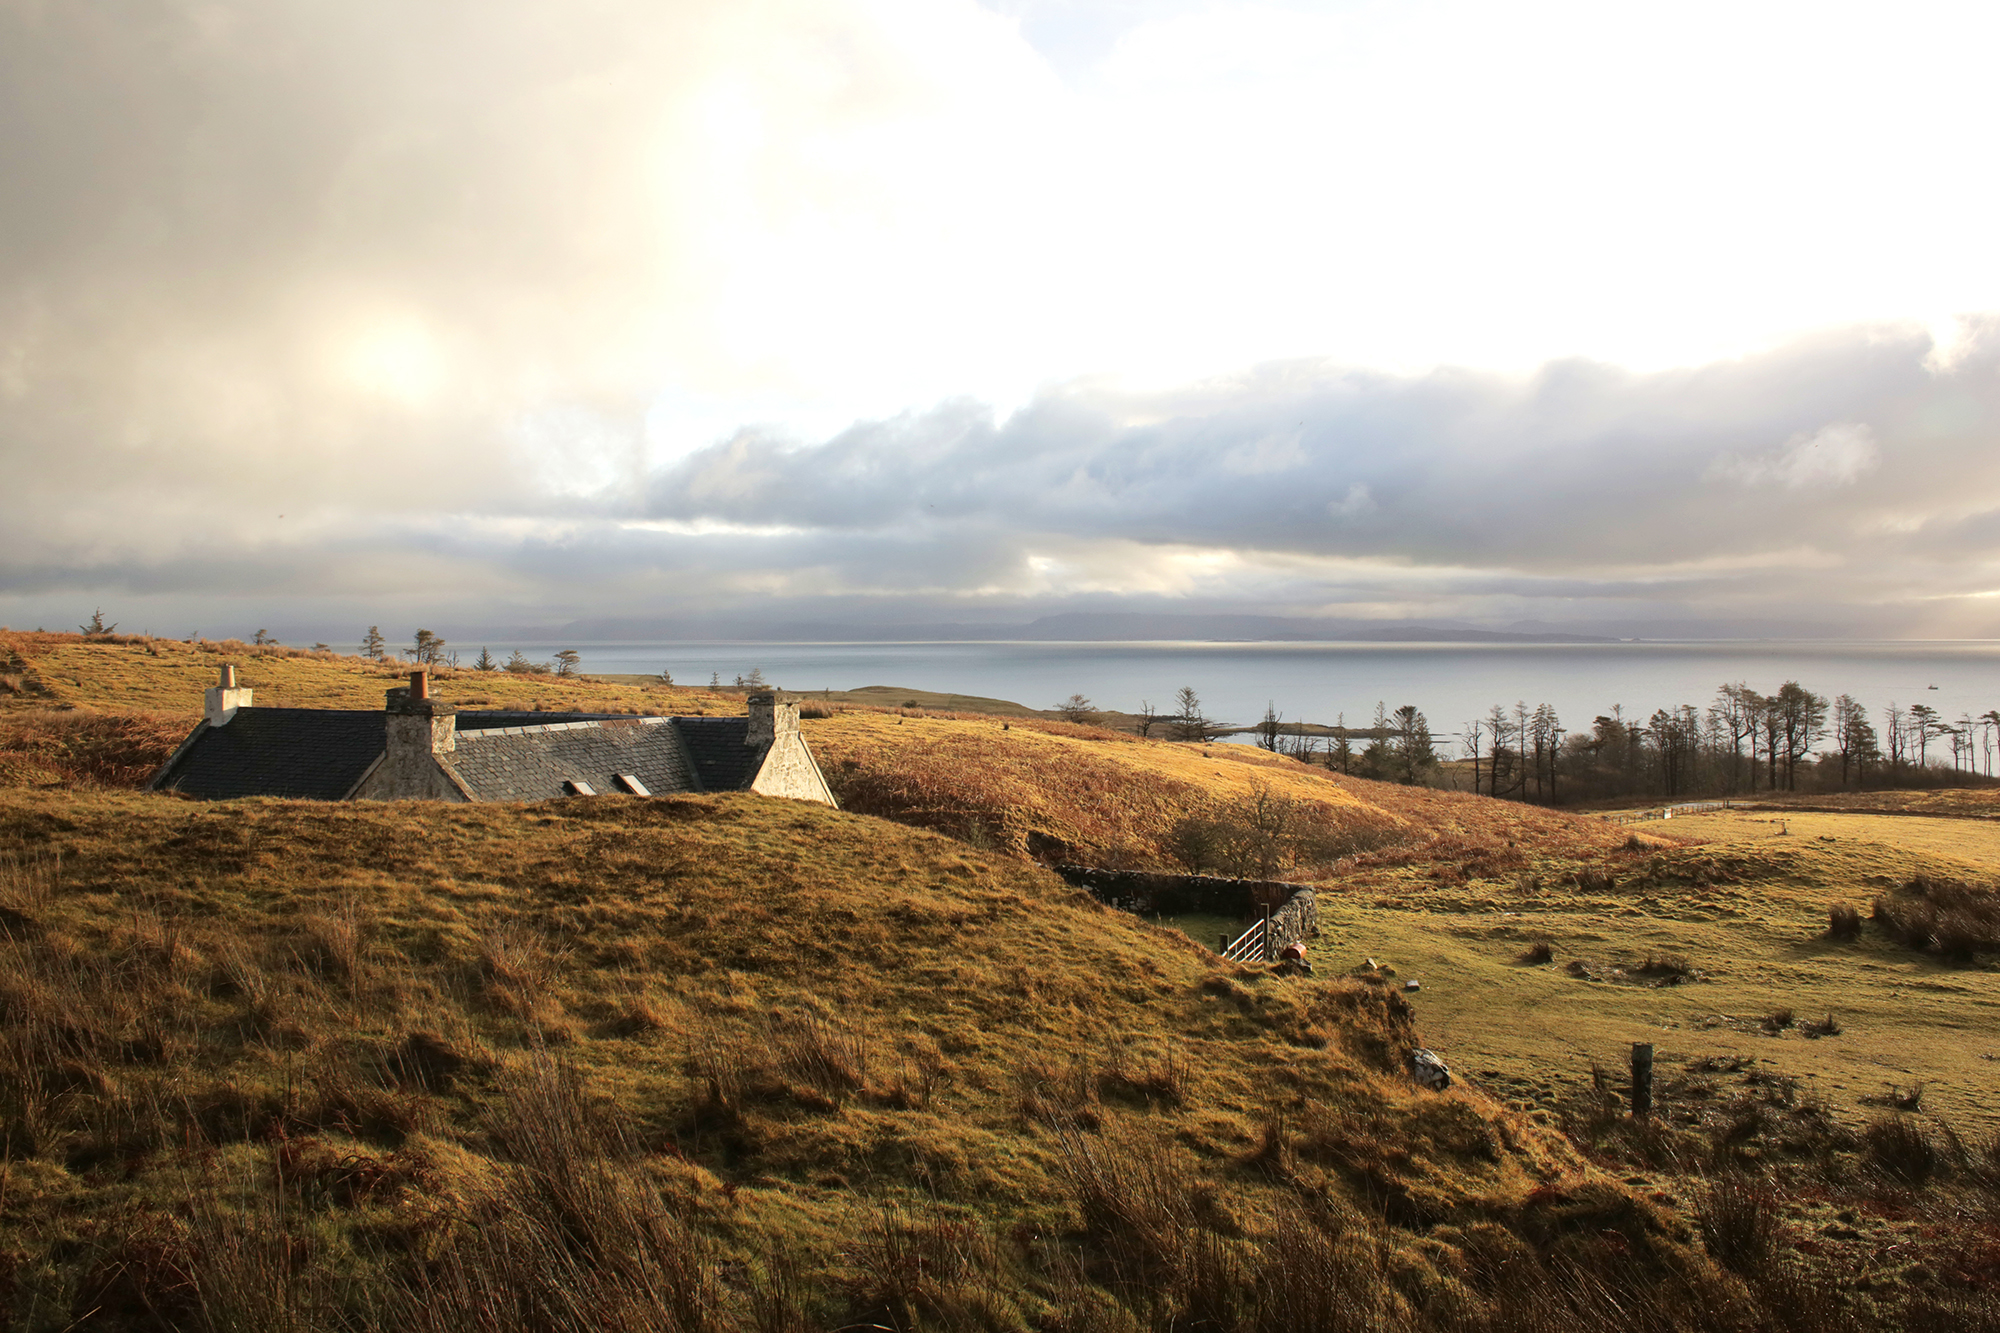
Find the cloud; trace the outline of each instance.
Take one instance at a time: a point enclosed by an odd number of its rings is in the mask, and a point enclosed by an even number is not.
[[[408,604],[512,621],[627,609],[859,607],[878,615],[987,614],[1090,598],[1486,617],[1771,608],[1801,597],[1863,621],[1908,598],[1996,587],[1995,285],[1974,158],[1984,11],[1918,5],[1906,27],[1695,5],[1670,22],[1613,7],[1385,7],[918,0],[582,0],[562,13],[512,0],[286,6],[146,0],[99,6],[0,1],[0,619],[74,623],[68,605],[123,598],[188,618]],[[1830,80],[1874,96],[1815,100]]]
[[[1809,435],[1796,435],[1780,449],[1768,454],[1748,457],[1728,456],[1718,459],[1709,472],[1715,479],[1749,486],[1776,485],[1794,490],[1850,485],[1880,464],[1874,434],[1866,424],[1842,422],[1828,425]]]

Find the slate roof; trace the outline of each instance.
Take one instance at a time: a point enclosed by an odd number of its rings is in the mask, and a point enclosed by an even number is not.
[[[564,796],[566,781],[583,781],[597,794],[618,794],[617,773],[637,775],[648,791],[656,795],[703,790],[677,731],[677,719],[624,717],[613,720],[582,720],[527,726],[475,728],[458,734],[456,751],[439,757],[481,801],[528,801]]]
[[[758,772],[769,749],[768,744],[754,748],[746,744],[749,722],[748,717],[679,717],[674,721],[694,765],[704,791],[744,790]]]
[[[238,709],[227,724],[218,728],[204,725],[153,784],[158,790],[178,791],[204,800],[258,795],[333,800],[343,799],[386,747],[386,732],[383,712],[250,707]]]
[[[747,747],[747,717],[645,718],[622,714],[495,711],[462,711],[456,715],[457,749],[442,757],[479,801],[537,800],[565,795],[564,781],[583,780],[601,795],[619,792],[614,774],[633,773],[652,794],[743,790],[755,776],[769,747]],[[199,726],[151,785],[206,800],[261,795],[330,800],[344,799],[386,748],[385,714],[380,711],[245,707],[221,727]]]
[[[632,721],[635,715],[623,714],[513,710],[462,710],[456,713],[456,729],[461,733],[471,730],[536,727],[584,721]]]

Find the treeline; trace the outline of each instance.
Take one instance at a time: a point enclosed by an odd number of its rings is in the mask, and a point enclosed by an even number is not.
[[[1628,798],[1671,799],[1870,787],[1940,785],[1993,774],[2000,740],[2000,709],[1951,719],[1926,705],[1889,704],[1877,717],[1845,693],[1830,700],[1790,680],[1768,695],[1740,683],[1722,685],[1711,704],[1658,709],[1644,719],[1616,707],[1581,731],[1568,729],[1550,704],[1499,706],[1464,724],[1447,767],[1424,713],[1409,704],[1392,711],[1378,703],[1371,726],[1349,728],[1343,716],[1330,728],[1289,724],[1271,707],[1254,730],[1262,748],[1354,776],[1413,784],[1469,787],[1480,794],[1544,804]],[[1203,737],[1175,717],[1169,734],[1180,740]]]
[[[1712,703],[1656,710],[1644,720],[1619,708],[1594,718],[1588,731],[1569,731],[1550,706],[1497,705],[1484,717],[1468,722],[1459,736],[1463,762],[1470,765],[1475,792],[1545,804],[1637,797],[1662,799],[1933,784],[1992,774],[1996,739],[2000,741],[2000,710],[1950,719],[1926,705],[1888,705],[1880,715],[1880,729],[1862,704],[1844,693],[1830,700],[1790,680],[1767,695],[1740,683],[1721,685]]]

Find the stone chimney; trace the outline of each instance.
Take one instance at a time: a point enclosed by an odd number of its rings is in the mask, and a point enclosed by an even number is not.
[[[233,717],[237,709],[251,706],[253,692],[249,687],[238,688],[236,670],[233,664],[221,665],[218,684],[205,690],[205,720],[210,726],[219,727],[227,724]]]
[[[456,707],[430,698],[428,672],[412,671],[409,686],[389,689],[386,696],[386,765],[397,775],[412,777],[431,771],[430,757],[456,751]]]
[[[761,692],[747,695],[749,724],[745,745],[754,747],[768,745],[785,736],[797,737],[799,730],[799,713],[797,702],[780,703],[774,692]]]

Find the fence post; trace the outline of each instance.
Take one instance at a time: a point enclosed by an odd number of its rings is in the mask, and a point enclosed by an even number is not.
[[[1218,939],[1218,953],[1226,955],[1230,941],[1230,936],[1226,933],[1220,933]]]
[[[1274,960],[1274,952],[1272,946],[1271,923],[1271,909],[1267,902],[1263,910],[1263,932],[1262,936],[1264,960],[1269,962]]]
[[[1652,1086],[1654,1047],[1649,1043],[1633,1043],[1631,1050],[1631,1110],[1634,1118],[1646,1118],[1652,1109]]]

